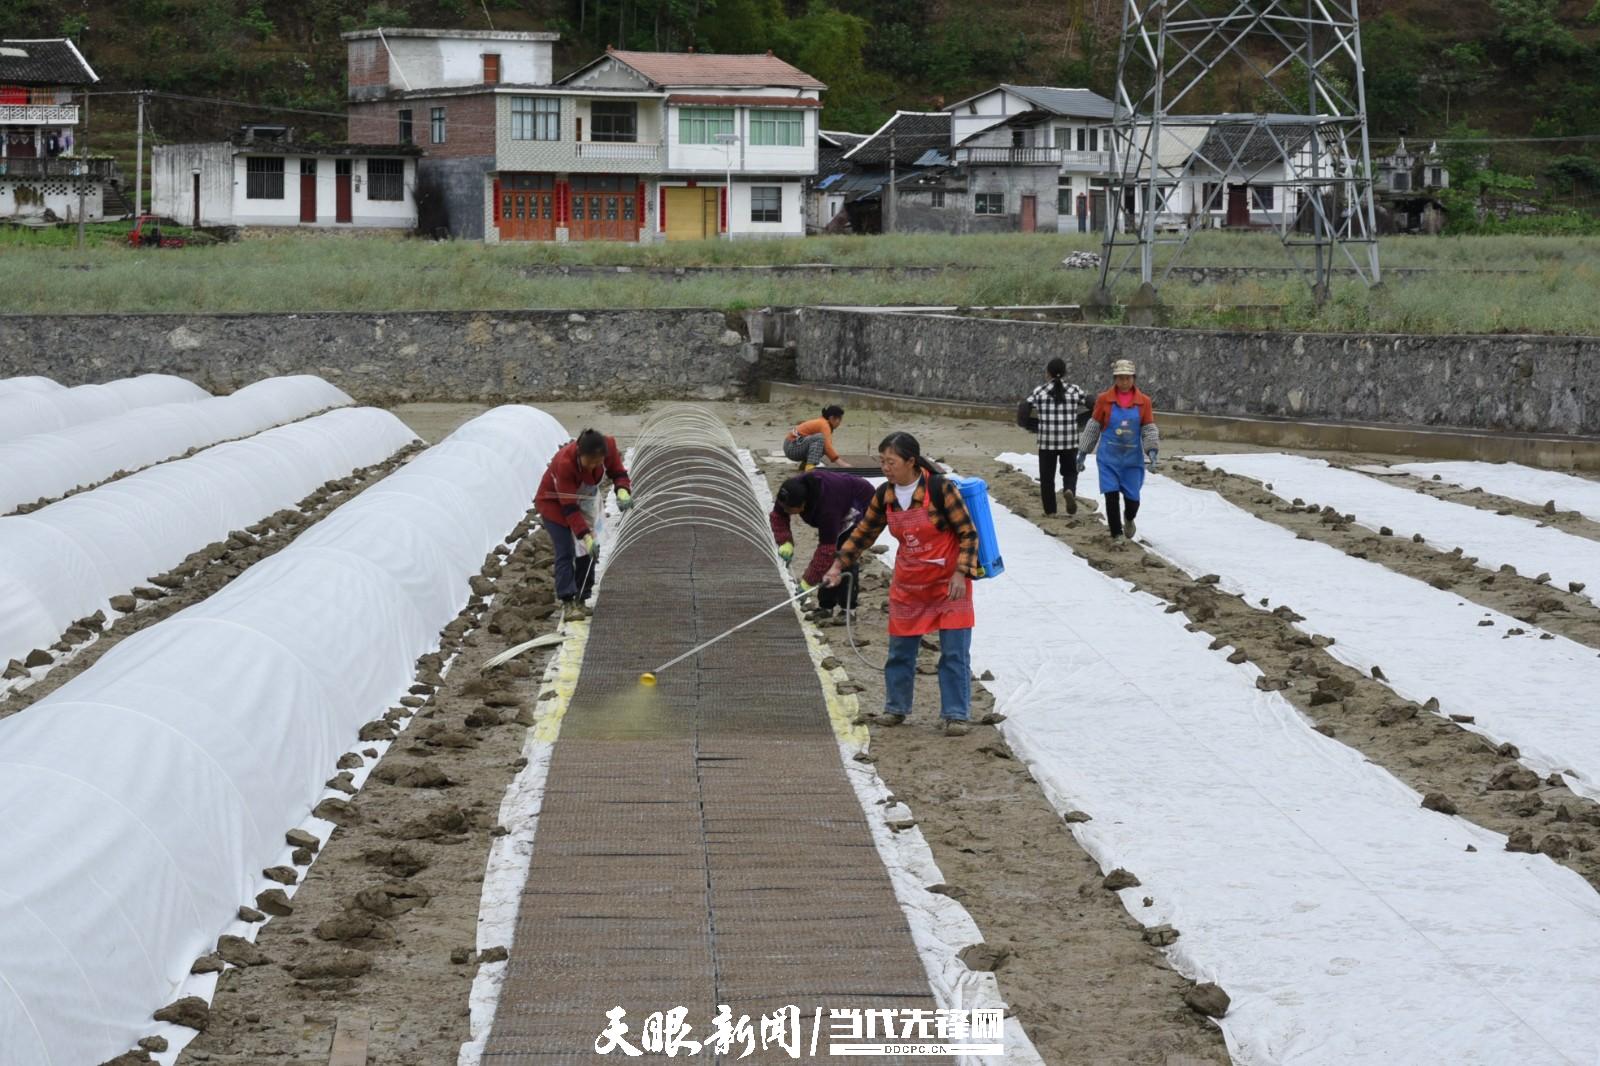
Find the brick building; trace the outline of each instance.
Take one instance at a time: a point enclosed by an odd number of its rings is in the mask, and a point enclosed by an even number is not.
[[[357,143],[395,143],[418,146],[424,152],[417,164],[417,209],[421,231],[482,240],[488,206],[484,189],[496,164],[497,94],[523,87],[548,87],[553,78],[552,46],[560,38],[557,33],[410,29],[377,29],[346,33],[348,79],[348,140]]]

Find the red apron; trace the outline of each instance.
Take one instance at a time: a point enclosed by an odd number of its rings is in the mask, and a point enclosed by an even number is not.
[[[921,508],[888,510],[888,529],[899,543],[889,595],[889,636],[918,636],[939,630],[972,628],[975,621],[970,577],[966,579],[966,596],[957,602],[948,598],[950,577],[958,567],[960,540],[953,530],[938,530],[933,519],[930,485],[923,479],[924,502]]]

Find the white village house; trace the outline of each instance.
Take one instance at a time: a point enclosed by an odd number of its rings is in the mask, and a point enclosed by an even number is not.
[[[1022,196],[1035,198],[1029,214],[1037,230],[1094,230],[1100,217],[1092,210],[1110,175],[1111,159],[1105,127],[1112,117],[1113,101],[1085,88],[1003,84],[955,103],[945,109],[951,116],[951,148],[956,166],[987,173],[974,183],[1007,196],[1002,212],[1023,218]]]
[[[84,219],[94,221],[105,217],[108,199],[120,215],[125,207],[116,188],[117,171],[112,159],[87,157],[80,151],[78,129],[82,107],[77,101],[84,89],[100,80],[73,43],[66,39],[30,40],[0,39],[0,218],[75,220],[81,208]]]

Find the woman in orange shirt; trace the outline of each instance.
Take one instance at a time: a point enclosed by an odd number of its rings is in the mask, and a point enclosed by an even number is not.
[[[806,471],[821,464],[824,457],[830,462],[838,464],[840,457],[832,444],[832,432],[843,422],[844,410],[838,405],[828,405],[822,409],[821,417],[802,422],[789,432],[784,441],[783,450],[786,457],[801,464],[801,470]]]

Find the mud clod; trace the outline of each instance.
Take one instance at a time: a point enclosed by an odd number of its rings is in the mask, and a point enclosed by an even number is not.
[[[153,1016],[154,1020],[178,1025],[199,1031],[204,1031],[209,1023],[210,1011],[209,1005],[201,998],[192,996],[183,998],[157,1011]]]
[[[1421,804],[1422,808],[1448,815],[1454,815],[1458,813],[1457,805],[1447,796],[1440,792],[1429,792],[1424,797]]]
[[[1126,869],[1118,867],[1105,877],[1102,884],[1105,889],[1112,891],[1118,891],[1133,887],[1139,887],[1141,883],[1138,878]]]
[[[1492,776],[1487,785],[1490,791],[1529,791],[1538,787],[1540,783],[1538,775],[1525,767],[1518,765],[1504,766]]]
[[[255,901],[257,909],[264,914],[276,917],[285,917],[293,913],[293,905],[285,892],[281,889],[270,889],[258,894]]]
[[[1175,942],[1180,935],[1179,931],[1170,925],[1159,925],[1145,928],[1142,934],[1144,941],[1156,947],[1165,947]]]
[[[1193,1010],[1207,1017],[1220,1018],[1225,1016],[1231,1004],[1230,998],[1225,991],[1213,983],[1202,983],[1191,987],[1184,995],[1184,1002]]]
[[[1012,955],[1008,948],[982,942],[964,947],[957,956],[969,970],[976,972],[993,972],[999,970]]]
[[[218,940],[216,955],[229,964],[242,967],[264,965],[269,961],[268,956],[253,942],[237,936],[223,935]]]
[[[361,976],[371,971],[372,961],[368,956],[358,951],[341,949],[319,952],[288,969],[290,973],[298,982],[330,978],[340,978],[347,979]]]

